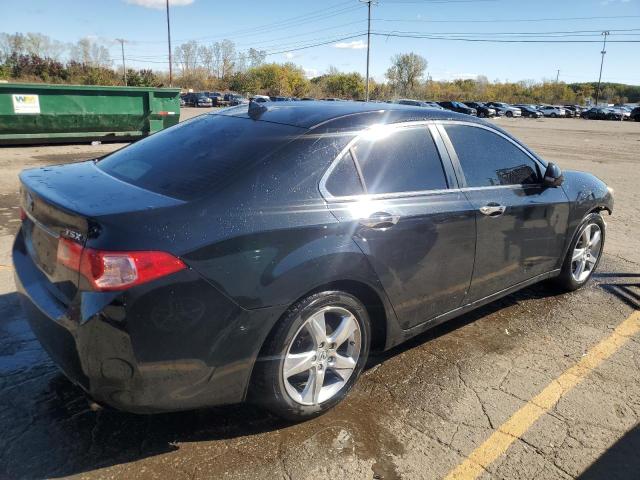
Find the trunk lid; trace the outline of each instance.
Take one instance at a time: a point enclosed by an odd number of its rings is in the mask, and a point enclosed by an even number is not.
[[[93,161],[80,163],[26,170],[21,173],[20,205],[25,214],[23,219],[22,230],[26,250],[34,263],[45,276],[47,289],[63,304],[69,305],[77,294],[80,274],[57,261],[60,238],[69,238],[84,247],[87,240],[100,234],[100,216],[179,205],[184,202],[148,191],[120,181],[96,168]]]

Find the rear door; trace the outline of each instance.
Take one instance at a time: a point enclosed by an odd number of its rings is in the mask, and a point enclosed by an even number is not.
[[[408,125],[380,127],[368,130],[352,142],[324,176],[321,188],[330,208],[339,221],[351,223],[352,238],[368,258],[388,295],[403,328],[408,329],[458,307],[466,295],[473,268],[475,242],[475,210],[457,186],[454,173],[448,158],[441,158],[441,152],[446,152],[436,130],[432,130],[424,123]]]
[[[521,146],[503,134],[487,126],[460,122],[444,122],[439,128],[449,152],[466,196],[476,210],[477,232],[476,258],[471,287],[467,301],[472,302],[537,276],[559,268],[566,236],[569,208],[568,199],[562,188],[547,187],[541,184],[543,165]]]

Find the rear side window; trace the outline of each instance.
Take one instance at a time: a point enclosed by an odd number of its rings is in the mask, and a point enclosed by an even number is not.
[[[394,193],[440,189],[446,189],[447,185],[441,160],[434,142],[429,131],[426,127],[393,129],[380,135],[366,135],[351,148],[361,172],[366,192],[372,194]]]
[[[325,187],[329,193],[334,196],[344,196],[359,195],[365,193],[351,153],[348,150],[347,153],[338,161],[326,182]]]
[[[153,135],[115,152],[98,162],[98,168],[119,179],[142,188],[183,200],[191,200],[215,191],[228,183],[232,175],[239,175],[253,164],[300,135],[304,130],[297,127],[242,118],[210,114],[200,116]]]
[[[486,129],[462,125],[446,125],[446,129],[459,159],[468,187],[478,187],[504,185],[533,184],[539,182],[538,168],[534,160],[527,155],[518,147],[506,139]]]

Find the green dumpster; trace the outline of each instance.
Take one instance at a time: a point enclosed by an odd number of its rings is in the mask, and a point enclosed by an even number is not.
[[[38,84],[0,83],[0,145],[84,141],[128,141],[148,135],[178,123],[180,114],[179,89],[135,87],[86,86]]]

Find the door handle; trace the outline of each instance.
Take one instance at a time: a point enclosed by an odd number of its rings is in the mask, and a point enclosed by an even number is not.
[[[377,212],[370,215],[369,217],[358,220],[362,226],[370,228],[375,228],[380,229],[389,228],[394,225],[399,221],[400,215],[394,215],[384,212]]]
[[[506,210],[506,206],[500,205],[496,203],[491,203],[486,205],[479,208],[479,211],[486,216],[495,217],[501,216]]]

